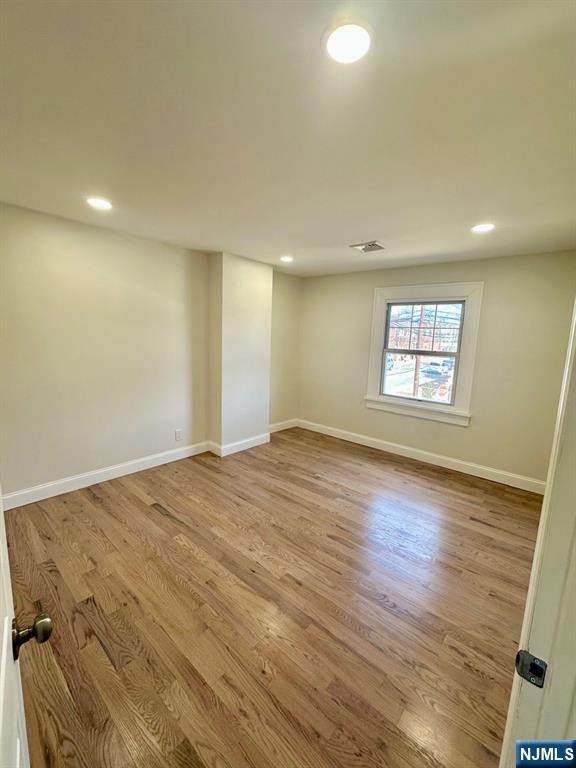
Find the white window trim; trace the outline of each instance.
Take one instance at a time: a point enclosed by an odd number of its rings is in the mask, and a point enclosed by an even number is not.
[[[470,408],[483,287],[483,282],[455,283],[375,288],[367,394],[365,398],[367,407],[403,415],[433,420],[461,426],[468,426],[472,415]],[[445,301],[459,300],[465,302],[464,318],[454,404],[449,405],[380,394],[386,325],[387,305],[391,302]]]

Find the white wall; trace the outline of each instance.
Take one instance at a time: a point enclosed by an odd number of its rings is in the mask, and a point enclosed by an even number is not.
[[[226,451],[232,445],[264,436],[268,439],[270,411],[270,358],[271,352],[272,266],[223,253],[210,255],[210,399],[211,423],[210,440]]]
[[[274,272],[273,281],[271,372],[271,390],[270,423],[275,424],[296,419],[300,411],[299,391],[300,317],[300,301],[303,279],[280,272]]]
[[[207,256],[22,209],[3,206],[0,215],[0,468],[4,493],[206,440]],[[182,429],[182,442],[175,442],[174,429]]]
[[[301,320],[300,418],[305,420],[533,478],[545,480],[576,286],[576,252],[492,259],[304,279],[303,284]],[[472,419],[468,428],[367,409],[365,404],[373,297],[375,287],[461,281],[481,281],[485,283],[471,407]]]
[[[208,268],[209,274],[208,303],[208,420],[208,438],[214,445],[220,445],[222,440],[222,291],[223,269],[223,255],[216,253],[209,256]]]
[[[0,210],[0,468],[4,489],[7,493],[208,440],[224,446],[266,435],[270,423],[298,419],[538,479],[545,477],[576,282],[576,253],[505,258],[301,279],[272,271],[272,267],[227,254],[204,255],[5,205]],[[373,294],[376,286],[481,280],[485,284],[470,425],[465,428],[367,409],[365,403]],[[174,429],[182,429],[182,442],[175,442]]]
[[[272,267],[224,253],[223,259],[222,338],[222,443],[226,445],[269,433],[270,396],[270,368],[272,289]]]

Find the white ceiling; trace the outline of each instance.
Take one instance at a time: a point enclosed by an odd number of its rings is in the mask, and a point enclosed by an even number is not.
[[[1,137],[0,200],[201,250],[224,250],[274,264],[287,252],[296,259],[286,272],[317,274],[392,265],[558,250],[576,246],[574,219],[576,194],[575,143],[576,4],[568,0],[402,0],[340,4],[321,0],[191,1],[4,0],[1,9]],[[347,18],[370,26],[374,45],[365,59],[352,65],[335,64],[325,54],[321,40],[329,26]],[[116,207],[107,215],[87,209],[82,199],[89,194],[109,197]],[[348,248],[348,244],[371,239],[383,241],[386,251],[365,256]],[[493,220],[498,228],[488,236],[471,235],[470,225]]]

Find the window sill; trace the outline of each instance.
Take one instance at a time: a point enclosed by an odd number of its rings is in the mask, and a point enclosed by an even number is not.
[[[466,427],[470,424],[471,412],[456,409],[452,406],[445,406],[425,403],[418,401],[411,402],[407,400],[391,399],[384,396],[365,396],[367,408],[391,412],[396,414],[442,422],[454,425]]]

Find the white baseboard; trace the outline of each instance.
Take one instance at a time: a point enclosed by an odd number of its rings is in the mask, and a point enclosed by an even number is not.
[[[270,433],[265,433],[248,439],[224,445],[208,442],[200,443],[151,455],[138,459],[72,476],[3,495],[3,504],[5,510],[39,501],[105,481],[192,456],[208,451],[222,457],[270,442]],[[298,419],[292,419],[270,425],[270,432],[299,427],[347,441],[451,469],[543,495],[545,490],[545,481],[449,457],[316,423]]]
[[[454,470],[543,495],[545,490],[545,481],[454,458],[441,455],[371,437],[300,419],[292,419],[287,421],[270,424],[270,433],[292,428],[298,427],[369,447],[404,456],[428,463]]]
[[[288,429],[294,428],[299,426],[299,419],[291,419],[284,421],[270,424],[269,429],[270,433],[272,433]]]
[[[221,457],[224,457],[238,452],[270,442],[270,433],[268,432],[247,439],[223,445],[212,442],[207,443],[207,450]]]
[[[298,420],[299,427],[365,446],[392,453],[461,472],[543,495],[545,490],[545,481],[512,473],[502,470],[473,463],[462,460],[441,455],[367,436],[316,423],[303,420]]]
[[[119,464],[75,475],[6,494],[2,497],[5,510],[39,501],[93,485],[97,483],[127,475],[167,463],[190,457],[210,450],[208,442],[204,442],[147,456]]]

